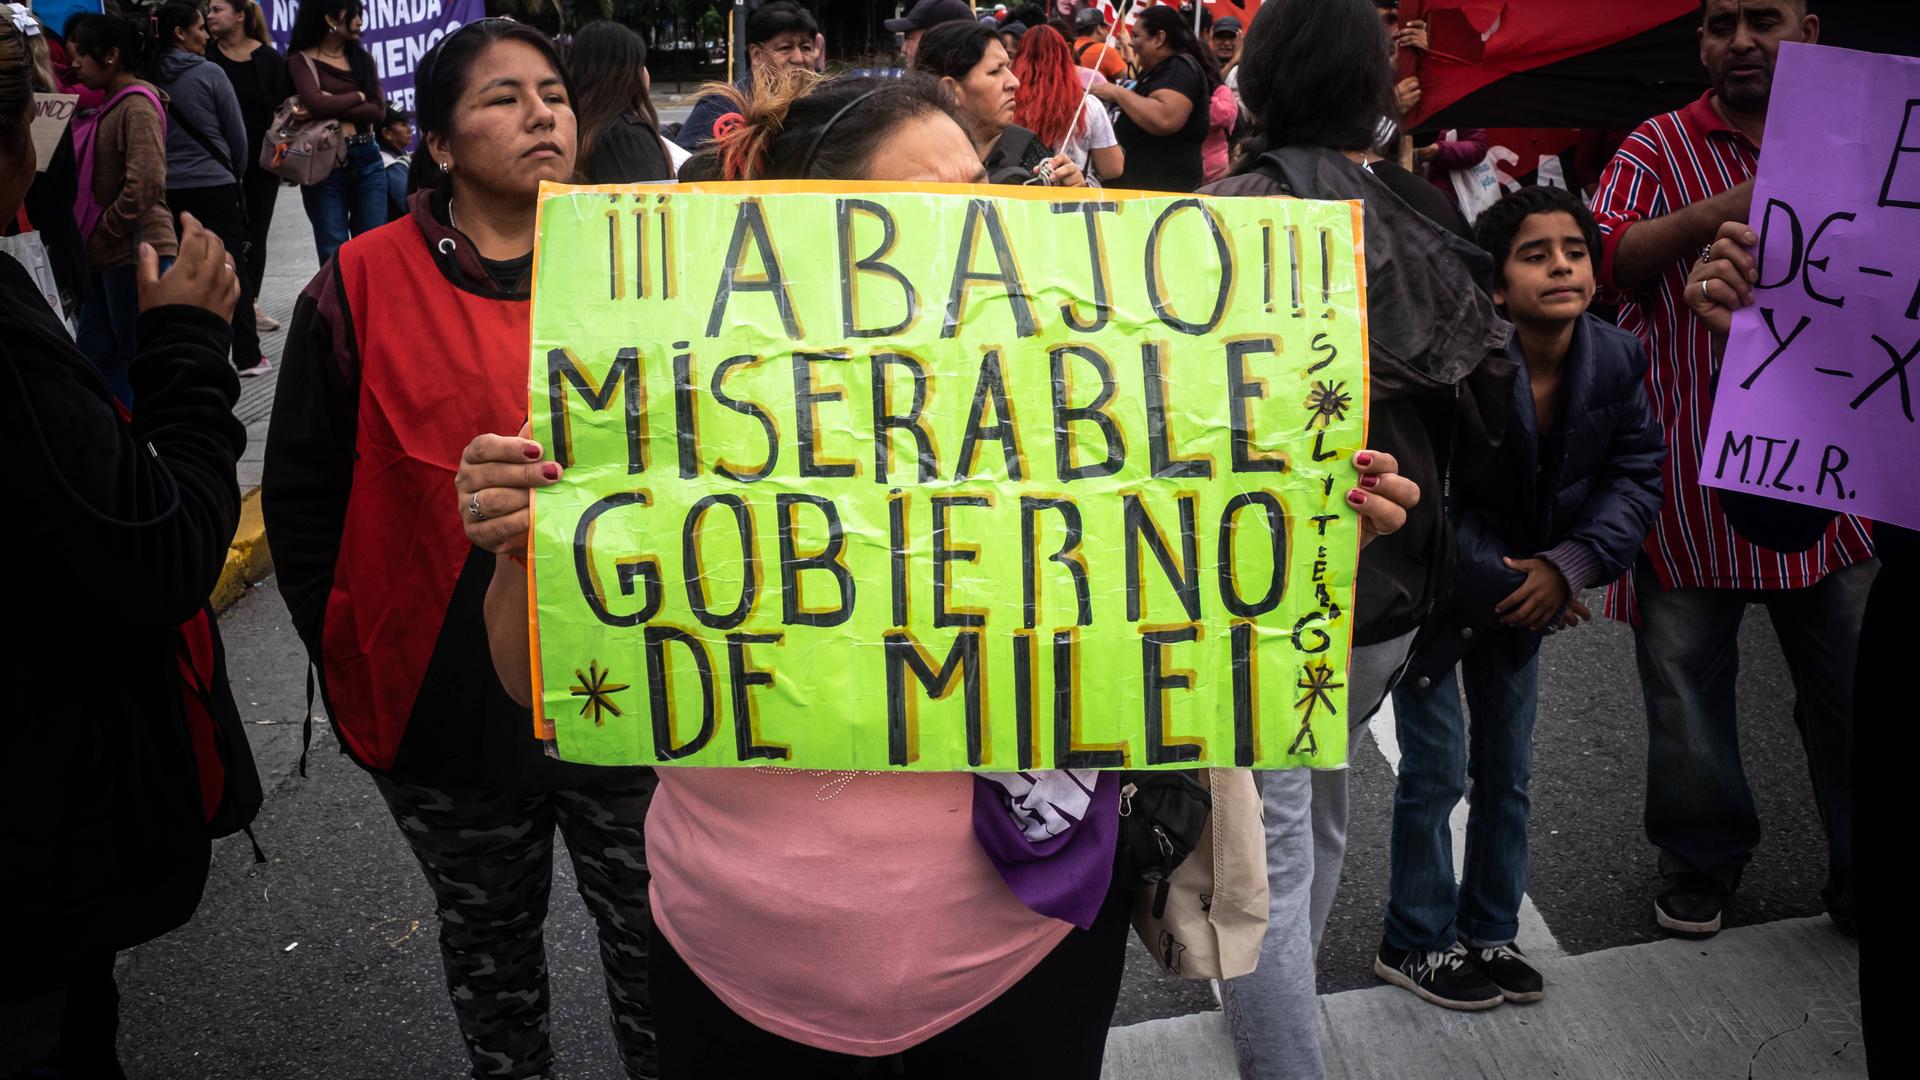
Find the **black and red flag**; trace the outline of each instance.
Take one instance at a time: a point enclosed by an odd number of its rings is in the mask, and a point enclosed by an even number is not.
[[[1430,44],[1425,54],[1400,54],[1421,82],[1422,99],[1405,121],[1409,131],[1460,128],[1563,128],[1630,129],[1649,117],[1681,106],[1703,94],[1708,82],[1699,57],[1700,0],[1401,0],[1400,21],[1425,20]]]

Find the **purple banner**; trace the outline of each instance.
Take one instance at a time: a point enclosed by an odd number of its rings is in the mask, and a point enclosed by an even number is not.
[[[1920,434],[1914,398],[1920,370],[1920,60],[1787,42],[1780,47],[1750,218],[1761,239],[1755,303],[1734,316],[1702,463],[1702,482],[1920,529]]]
[[[363,0],[363,22],[361,42],[373,59],[385,95],[390,104],[410,112],[414,109],[414,72],[424,54],[450,30],[485,16],[485,0]],[[271,35],[280,51],[286,52],[299,4],[297,0],[263,0],[268,10]]]

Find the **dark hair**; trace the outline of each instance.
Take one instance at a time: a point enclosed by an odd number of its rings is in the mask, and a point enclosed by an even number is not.
[[[744,122],[716,139],[682,167],[681,179],[757,180],[762,179],[859,179],[901,124],[926,114],[952,115],[953,107],[937,81],[911,72],[901,79],[847,76],[824,78],[808,72],[787,69],[758,77],[751,97],[727,85],[712,90],[727,95]]]
[[[6,149],[11,159],[17,149],[23,153],[32,119],[34,99],[34,72],[30,47],[25,35],[14,26],[11,18],[0,19],[0,149]]]
[[[648,46],[641,35],[624,25],[607,20],[592,20],[575,33],[570,53],[571,72],[581,89],[574,106],[580,140],[576,160],[584,165],[602,133],[624,113],[633,111],[657,131],[658,119],[644,80]]]
[[[329,30],[326,18],[336,15],[347,21],[365,11],[361,0],[302,0],[296,14],[287,49],[289,61],[293,59],[291,54],[299,50],[317,47],[325,38]],[[381,89],[372,58],[357,41],[349,41],[343,47],[356,87],[372,99],[381,97]]]
[[[176,31],[190,27],[204,19],[200,7],[182,0],[170,0],[158,8],[153,17],[154,35],[158,43],[157,52],[162,54],[175,47],[174,35]]]
[[[1244,145],[1241,169],[1249,168],[1268,150],[1290,146],[1316,147],[1344,151],[1364,151],[1374,146],[1382,118],[1393,114],[1393,76],[1384,29],[1370,0],[1266,0],[1243,39],[1239,84],[1242,101],[1254,118],[1254,129]]]
[[[962,80],[981,62],[991,44],[1002,44],[997,28],[981,22],[961,22],[957,21],[938,25],[927,31],[920,40],[912,67],[935,78],[946,77]]]
[[[1600,231],[1591,212],[1583,200],[1562,188],[1550,186],[1528,186],[1508,193],[1481,214],[1476,221],[1474,237],[1477,244],[1494,259],[1494,284],[1505,287],[1504,267],[1514,239],[1525,220],[1535,214],[1567,213],[1573,217],[1587,243],[1590,259],[1597,259],[1602,246]]]
[[[783,33],[796,31],[805,33],[810,37],[818,32],[817,23],[808,11],[790,0],[775,0],[752,12],[747,19],[746,40],[748,45],[762,44]]]
[[[424,146],[424,137],[431,134],[450,135],[456,105],[467,88],[472,67],[480,55],[499,41],[517,41],[535,48],[561,78],[569,103],[575,100],[574,86],[567,67],[550,39],[538,29],[503,17],[492,17],[469,22],[447,34],[423,56],[416,70],[415,122]],[[430,164],[425,168],[417,165],[410,170],[410,182],[416,187],[438,188],[448,184],[446,174]]]
[[[1194,35],[1189,16],[1184,16],[1176,9],[1162,5],[1146,8],[1138,17],[1136,32],[1140,34],[1162,33],[1166,35],[1169,46],[1177,53],[1190,57],[1199,65],[1207,82],[1209,92],[1223,83],[1224,79],[1216,56]]]
[[[139,23],[119,16],[94,13],[79,13],[69,18],[64,29],[69,51],[105,64],[108,52],[119,51],[121,68],[131,72],[144,71],[156,50],[143,19]]]
[[[184,0],[170,0],[155,11],[150,22],[153,37],[151,51],[141,69],[143,76],[155,82],[160,81],[160,65],[163,57],[176,48],[175,33],[202,21],[203,15],[199,7]]]

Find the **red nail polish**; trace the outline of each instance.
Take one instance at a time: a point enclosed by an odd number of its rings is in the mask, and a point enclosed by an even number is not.
[[[555,481],[559,479],[561,474],[561,470],[557,463],[549,462],[542,467],[542,474],[550,481]]]
[[[1380,478],[1376,475],[1369,475],[1361,478],[1360,482],[1361,486],[1369,489],[1377,487],[1380,482]]]
[[[537,444],[529,444],[522,449],[526,457],[531,460],[536,460],[542,455],[542,448]]]
[[[1347,497],[1349,503],[1355,506],[1360,506],[1364,504],[1367,498],[1366,493],[1356,490],[1350,490]]]
[[[1354,459],[1354,463],[1358,466],[1364,467],[1370,465],[1373,460],[1373,454],[1369,451],[1362,451],[1355,454]]]

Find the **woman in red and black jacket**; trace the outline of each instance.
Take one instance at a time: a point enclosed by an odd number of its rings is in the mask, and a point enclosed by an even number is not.
[[[565,69],[544,35],[506,19],[488,19],[459,28],[423,59],[415,85],[425,152],[416,166],[428,181],[409,201],[410,216],[348,241],[303,292],[294,313],[266,455],[263,507],[280,589],[321,678],[327,709],[344,751],[372,773],[438,898],[444,963],[457,1016],[478,1074],[543,1075],[551,1070],[543,939],[555,825],[564,833],[583,894],[598,923],[616,1036],[630,1076],[652,1075],[652,1024],[646,988],[647,925],[643,822],[652,787],[652,772],[572,766],[544,756],[527,711],[505,694],[490,658],[482,610],[494,558],[473,546],[445,510],[445,496],[475,424],[514,431],[525,419],[530,277],[537,192],[542,180],[565,181],[573,172],[577,131]]]

